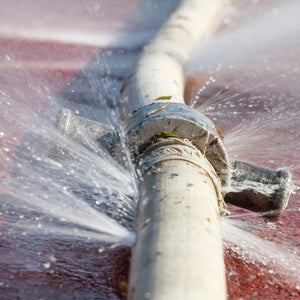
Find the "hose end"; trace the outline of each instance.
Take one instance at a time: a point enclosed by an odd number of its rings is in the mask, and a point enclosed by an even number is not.
[[[293,187],[291,174],[287,171],[282,169],[275,171],[255,166],[245,162],[237,161],[232,161],[232,173],[230,191],[225,196],[225,201],[237,206],[260,213],[267,222],[276,222],[284,211],[288,203]]]

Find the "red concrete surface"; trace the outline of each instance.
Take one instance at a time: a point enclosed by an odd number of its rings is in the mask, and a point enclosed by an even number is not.
[[[275,169],[285,166],[291,171],[294,183],[299,186],[300,172],[294,161],[299,161],[299,140],[298,136],[299,122],[287,122],[294,119],[288,115],[294,111],[291,107],[287,110],[280,110],[280,106],[287,99],[296,97],[289,94],[291,86],[285,82],[279,83],[275,91],[266,93],[254,89],[250,92],[243,93],[236,89],[230,87],[235,78],[240,78],[241,82],[246,77],[240,70],[233,74],[218,74],[218,82],[222,82],[224,85],[228,84],[229,88],[220,92],[221,87],[216,84],[212,83],[201,93],[201,97],[193,107],[202,111],[208,109],[207,115],[212,115],[216,112],[228,117],[219,117],[217,122],[221,127],[229,155],[232,158],[238,155],[237,159],[247,161],[257,165]],[[289,276],[289,269],[297,266],[297,261],[285,270],[275,263],[264,264],[258,261],[254,262],[245,255],[245,257],[239,252],[225,246],[225,260],[227,272],[227,282],[229,299],[300,299],[299,277],[293,275]],[[246,210],[229,205],[229,209],[234,217],[246,220],[251,220],[252,224],[256,224],[256,228],[251,231],[266,241],[272,241],[279,249],[282,244],[287,250],[297,249],[299,251],[300,242],[299,195],[299,190],[290,196],[288,207],[275,225],[269,227],[261,217]],[[185,96],[188,101],[193,102],[197,92],[209,81],[210,74],[201,73],[197,76],[189,77],[187,81]],[[243,107],[231,108],[227,102],[220,112],[215,107],[216,99],[210,107],[205,103],[211,100],[217,94],[221,104],[224,99],[230,99],[230,104],[237,104],[239,99],[256,99],[256,108]],[[236,143],[231,150],[230,140],[226,143],[226,134],[236,129],[243,128],[249,135],[244,135],[239,132],[240,138],[240,146]],[[286,114],[286,121],[274,122],[274,126],[270,125],[270,121],[280,114]],[[276,84],[276,72],[264,76],[265,82],[269,82],[267,78]],[[256,113],[257,119],[261,112],[264,112],[264,118],[257,120],[248,113],[252,110]],[[240,127],[244,118],[249,119],[245,122],[253,131],[247,131],[247,127]],[[290,100],[291,104],[299,112],[299,106],[296,100]],[[255,80],[247,78],[249,86],[259,84]],[[292,148],[288,147],[286,140],[293,141]],[[263,105],[267,102],[269,106],[267,111]],[[257,133],[258,138],[253,140],[251,137]],[[238,111],[238,116],[232,113],[233,109]],[[278,107],[279,113],[273,113]],[[299,252],[296,253],[297,260]],[[283,99],[281,93],[285,95]],[[238,147],[240,151],[234,149]]]
[[[25,129],[50,101],[52,96],[60,92],[92,58],[95,54],[106,49],[99,44],[95,45],[87,42],[78,43],[68,34],[69,42],[55,41],[55,31],[51,36],[51,41],[41,40],[38,34],[32,30],[43,23],[40,13],[44,14],[46,30],[54,26],[58,30],[64,30],[64,16],[66,16],[66,31],[72,32],[72,18],[81,19],[80,24],[88,23],[86,31],[101,32],[101,27],[96,27],[99,23],[112,34],[125,23],[136,6],[138,1],[112,1],[110,6],[104,1],[67,1],[60,12],[60,1],[40,1],[38,5],[29,1],[24,1],[21,8],[19,2],[0,0],[2,9],[0,27],[0,91],[3,101],[9,101],[1,107],[0,131],[6,134],[0,137],[1,156],[6,159],[0,159],[0,179],[2,183],[9,177],[10,165],[21,141]],[[126,282],[128,278],[130,253],[130,248],[109,250],[99,253],[99,245],[79,243],[75,241],[64,241],[42,237],[33,238],[29,240],[4,236],[0,237],[0,298],[4,300],[13,299],[126,299]],[[225,248],[225,259],[227,270],[228,299],[300,299],[299,282],[285,279],[282,275],[268,273],[265,265],[250,263],[230,248]],[[261,217],[252,214],[253,221],[259,224],[256,234],[267,240],[279,243],[283,241],[291,246],[299,247],[300,236],[299,229],[300,223],[298,214],[299,193],[291,196],[289,209],[282,217],[275,230],[266,228]],[[187,99],[193,98],[193,91],[197,91],[206,80],[207,73],[188,79],[186,94]],[[52,253],[56,258],[49,269],[43,267],[42,256],[47,253]],[[38,253],[41,257],[39,268],[29,265]],[[0,193],[13,193],[9,186],[0,183]],[[232,207],[233,213],[242,215],[249,212]],[[232,123],[224,124],[222,128],[225,132],[236,124]],[[299,170],[293,170],[293,176],[299,183],[300,177]],[[23,108],[14,114],[10,107],[17,107],[19,102]],[[60,26],[56,26],[46,12],[51,10],[51,14]],[[5,212],[0,219],[0,228],[5,225]],[[28,31],[22,32],[22,25],[29,22]],[[101,17],[97,16],[98,5],[102,6]],[[206,94],[207,98],[215,92],[208,90]],[[89,13],[91,7],[97,8],[96,12]],[[15,257],[8,250],[15,249]],[[15,117],[20,117],[21,122],[16,122]],[[294,157],[290,157],[290,163],[293,163]],[[5,152],[4,148],[9,148],[9,153]],[[268,126],[265,131],[272,132]],[[11,30],[15,26],[16,32]],[[52,9],[51,3],[56,9]],[[122,6],[116,9],[116,5]],[[41,90],[39,94],[37,87]],[[34,86],[29,85],[34,82]]]

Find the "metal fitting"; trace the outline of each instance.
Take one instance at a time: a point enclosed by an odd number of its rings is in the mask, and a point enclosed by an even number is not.
[[[287,206],[289,198],[293,188],[291,174],[285,170],[281,169],[275,171],[252,165],[251,164],[239,161],[232,161],[232,168],[231,185],[230,187],[231,191],[226,194],[225,199],[226,202],[246,209],[261,213],[265,220],[271,222],[277,221]]]
[[[206,117],[197,111],[184,104],[165,102],[156,102],[140,108],[124,121],[121,127],[121,133],[134,156],[142,155],[145,149],[151,149],[151,145],[155,147],[155,138],[159,138],[161,134],[173,137],[173,143],[177,139],[184,140],[198,149],[213,167],[222,184],[222,193],[226,202],[250,210],[260,213],[266,221],[277,221],[287,205],[293,187],[290,173],[282,169],[275,171],[255,166],[245,162],[237,161],[229,161],[221,136],[216,126]],[[120,137],[120,132],[109,126],[74,115],[67,109],[63,109],[58,113],[55,126],[59,133],[54,135],[48,151],[48,156],[57,160],[68,158],[74,158],[63,137],[72,139],[88,150],[101,155],[104,149],[123,165],[124,161],[122,157],[122,145]],[[186,159],[183,152],[181,159]],[[176,157],[180,155],[179,151]]]
[[[164,166],[168,165],[168,161],[173,160],[183,161],[189,164],[193,164],[199,168],[199,173],[203,174],[208,177],[209,177],[215,188],[218,204],[218,208],[220,216],[224,216],[230,214],[224,201],[221,191],[221,183],[220,179],[216,173],[214,168],[198,149],[188,140],[171,137],[159,138],[144,151],[138,165],[138,170],[140,170],[143,177],[150,174],[156,174],[159,168],[161,172]]]
[[[224,145],[215,125],[206,117],[197,111],[184,104],[167,102],[157,102],[142,107],[133,112],[133,114],[124,121],[121,128],[123,135],[127,137],[127,141],[129,146],[133,152],[140,152],[140,148],[148,144],[154,136],[161,132],[169,133],[181,139],[187,139],[198,149],[199,149],[212,165],[220,178],[223,185],[228,185],[230,180],[230,163]]]
[[[48,149],[48,156],[56,160],[66,159],[67,157],[73,158],[70,153],[72,149],[69,149],[65,138],[73,140],[88,150],[95,153],[104,152],[100,149],[106,148],[111,154],[114,148],[113,144],[117,142],[118,134],[113,128],[104,124],[74,115],[69,109],[61,109],[56,116],[56,121],[54,125],[58,132],[54,132],[51,142]]]
[[[163,132],[168,133],[181,139],[188,139],[208,160],[214,168],[221,181],[225,198],[225,202],[263,214],[262,215],[266,221],[276,221],[283,212],[287,205],[292,189],[292,182],[290,173],[284,170],[274,171],[259,167],[243,162],[229,161],[221,136],[218,131],[217,127],[206,117],[197,111],[184,104],[165,102],[157,102],[142,107],[135,111],[122,125],[122,132],[126,139],[129,146],[135,154],[143,152],[142,147],[149,146],[157,134]]]

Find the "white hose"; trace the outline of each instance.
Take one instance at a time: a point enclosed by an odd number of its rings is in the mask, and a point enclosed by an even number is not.
[[[187,141],[175,139],[166,139],[157,144],[144,161],[143,173],[143,179],[140,185],[140,200],[138,208],[137,229],[138,238],[132,252],[128,299],[133,300],[149,299],[158,300],[165,300],[174,299],[178,300],[221,299],[226,299],[226,284],[219,211],[218,206],[218,196],[216,190],[220,189],[220,181],[214,179],[214,171],[198,149],[193,146]]]
[[[137,242],[133,249],[131,262],[128,299],[133,300],[151,299],[158,300],[172,300],[226,299],[226,284],[220,227],[220,218],[218,210],[218,200],[221,180],[214,179],[214,169],[207,168],[210,164],[199,150],[185,140],[167,138],[149,147],[140,163],[142,165],[154,160],[153,165],[147,167],[143,174],[140,186],[140,199],[137,215]],[[219,0],[184,0],[142,53],[122,87],[122,115],[127,116],[140,107],[154,102],[165,102],[184,103],[184,91],[185,81],[184,68],[196,44],[213,34],[218,22],[218,13],[227,1]]]
[[[145,46],[143,52],[125,81],[122,89],[123,115],[127,115],[141,106],[151,103],[157,99],[161,98],[171,102],[184,103],[184,92],[185,80],[184,69],[196,44],[206,39],[213,34],[218,23],[218,13],[227,1],[221,0],[185,0],[162,27],[149,45]]]

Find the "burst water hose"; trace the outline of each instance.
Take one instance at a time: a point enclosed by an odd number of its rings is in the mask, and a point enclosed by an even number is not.
[[[132,69],[124,81],[121,91],[123,123],[119,131],[105,125],[76,116],[70,110],[64,109],[57,114],[56,127],[61,134],[76,141],[89,150],[101,154],[104,146],[117,159],[122,163],[120,138],[122,134],[131,151],[131,155],[140,179],[139,191],[140,195],[136,218],[137,240],[132,251],[130,271],[128,300],[152,299],[161,300],[226,299],[226,284],[220,224],[220,216],[228,214],[224,200],[235,205],[261,213],[267,221],[276,221],[285,209],[292,189],[291,175],[287,171],[280,169],[276,171],[270,170],[239,161],[229,161],[219,130],[210,120],[195,110],[185,105],[183,96],[185,83],[184,68],[195,45],[212,34],[218,23],[218,14],[227,1],[219,0],[183,0],[181,4],[142,52]],[[54,139],[49,149],[49,156],[58,160],[68,157],[68,149]]]
[[[226,1],[212,0],[205,1],[193,0],[185,0],[170,17],[151,42],[147,45],[125,81],[122,90],[122,115],[130,115],[123,124],[122,133],[126,136],[140,175],[140,198],[137,215],[137,241],[133,249],[131,262],[128,299],[136,300],[147,299],[226,299],[226,285],[220,225],[220,214],[228,213],[221,194],[221,179],[224,185],[228,183],[228,158],[219,136],[212,122],[194,110],[185,105],[183,96],[185,83],[184,68],[196,43],[212,34],[216,26],[218,13]]]
[[[226,284],[220,224],[220,216],[228,214],[221,190],[221,186],[231,192],[226,195],[225,200],[236,205],[262,213],[266,220],[276,221],[286,207],[292,188],[291,175],[285,170],[274,171],[261,168],[242,162],[229,162],[218,128],[206,117],[184,104],[183,96],[185,83],[184,68],[196,43],[209,37],[214,31],[218,23],[218,14],[227,2],[220,0],[184,0],[142,53],[125,80],[121,92],[123,105],[122,112],[127,117],[122,126],[122,131],[132,152],[132,156],[141,180],[139,189],[140,197],[137,214],[137,242],[133,248],[131,262],[128,300],[151,299],[196,299],[226,299]],[[259,184],[260,190],[255,189]]]

